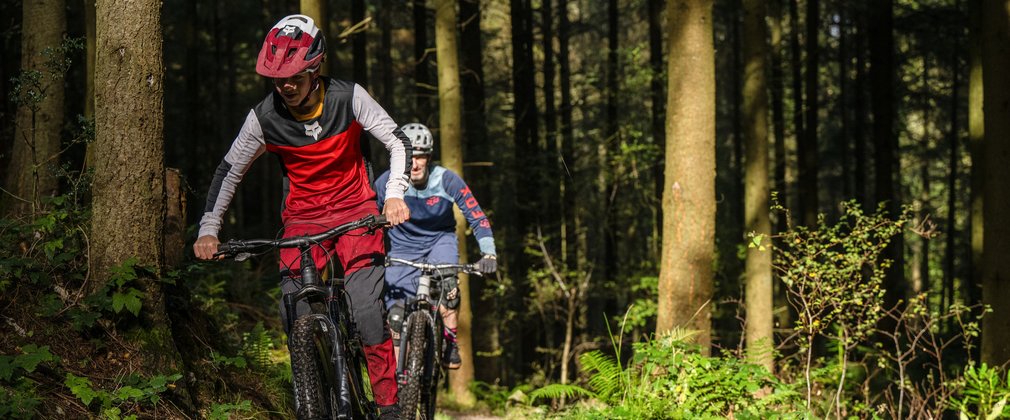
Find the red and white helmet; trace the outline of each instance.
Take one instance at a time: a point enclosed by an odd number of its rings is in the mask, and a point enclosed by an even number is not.
[[[323,35],[310,17],[303,15],[291,15],[283,18],[271,28],[266,37],[257,59],[256,72],[263,76],[273,78],[287,78],[304,71],[315,71],[324,58],[326,50],[326,43]]]

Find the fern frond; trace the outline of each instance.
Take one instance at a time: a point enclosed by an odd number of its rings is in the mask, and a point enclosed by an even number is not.
[[[623,371],[615,359],[598,351],[587,352],[580,356],[580,362],[585,367],[586,371],[592,373],[589,382],[590,388],[596,392],[602,399],[610,401],[613,397],[622,393],[623,383]]]
[[[542,398],[550,399],[569,398],[579,396],[595,398],[597,395],[591,391],[577,385],[569,384],[550,384],[529,393],[530,401],[534,402]]]

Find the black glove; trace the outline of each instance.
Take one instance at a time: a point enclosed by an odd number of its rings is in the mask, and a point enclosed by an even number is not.
[[[496,255],[486,254],[476,263],[477,270],[481,273],[486,274],[490,274],[496,272],[497,266]]]

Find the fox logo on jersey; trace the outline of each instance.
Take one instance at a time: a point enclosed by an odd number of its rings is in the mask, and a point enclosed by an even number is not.
[[[321,126],[319,124],[317,120],[311,124],[304,124],[305,130],[305,134],[308,136],[313,137],[313,139],[318,140],[318,137],[322,130]]]

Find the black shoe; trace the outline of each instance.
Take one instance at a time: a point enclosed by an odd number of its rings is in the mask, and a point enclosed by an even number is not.
[[[453,342],[449,342],[443,356],[443,360],[442,362],[445,367],[452,370],[457,369],[461,366],[461,358],[459,354],[458,347],[457,343]]]
[[[379,407],[379,420],[399,420],[401,416],[400,411],[398,404],[392,404],[394,405],[382,406]]]

